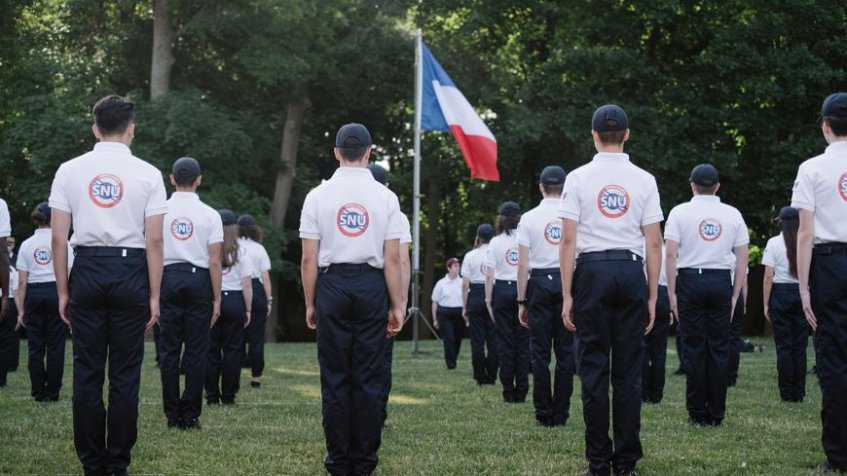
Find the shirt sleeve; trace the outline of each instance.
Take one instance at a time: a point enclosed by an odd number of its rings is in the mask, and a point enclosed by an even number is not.
[[[763,265],[775,268],[775,262],[773,254],[774,253],[773,248],[773,239],[770,239],[767,244],[763,252],[762,263]]]
[[[737,220],[738,220],[735,239],[734,242],[733,247],[748,245],[750,240],[749,235],[748,229],[744,220],[740,212],[737,212]]]
[[[309,239],[320,240],[321,237],[317,221],[317,205],[315,197],[315,189],[307,194],[301,213],[300,226],[299,230],[300,238]]]
[[[530,247],[530,243],[528,225],[525,219],[526,215],[521,217],[521,218],[518,224],[516,232],[516,238],[519,245],[527,247]]]
[[[466,253],[462,261],[460,272],[463,277],[470,277],[470,263],[468,263],[468,258],[470,253]]]
[[[25,240],[21,245],[18,250],[18,255],[17,259],[16,266],[19,271],[23,271],[30,272],[33,267],[30,261],[32,254],[29,248],[29,241]]]
[[[490,268],[495,268],[494,256],[492,252],[492,246],[490,245],[486,248],[483,262],[483,266]]]
[[[260,254],[259,259],[259,271],[262,272],[269,271],[271,268],[271,262],[269,256],[265,247],[260,244],[257,248]]]
[[[7,204],[4,200],[0,199],[0,238],[9,237],[11,234],[10,216]]]
[[[578,192],[578,179],[572,174],[567,176],[564,185],[560,203],[559,214],[559,218],[570,219],[575,221],[579,221],[581,216],[580,211]]]
[[[399,206],[399,201],[396,194],[386,189],[389,195],[388,202],[388,207],[389,211],[388,218],[389,220],[385,238],[386,240],[399,239],[403,237],[407,229],[403,224],[401,217],[402,213]]]
[[[811,177],[806,162],[798,168],[798,173],[793,186],[791,201],[791,207],[795,208],[808,210],[814,212],[816,207],[814,188]]]
[[[644,212],[641,222],[642,227],[652,224],[661,222],[664,218],[660,203],[660,198],[657,185],[654,177],[651,177],[651,186],[648,194]]]
[[[167,213],[167,198],[161,173],[156,170],[156,176],[153,180],[153,187],[149,196],[145,210],[145,217],[149,217],[159,215],[163,215]]]
[[[239,247],[239,259],[237,265],[236,265],[239,278],[252,277],[249,255],[243,247]]]
[[[51,186],[51,192],[48,201],[50,207],[69,213],[73,212],[72,211],[65,193],[65,172],[66,168],[63,164],[57,171]]]
[[[404,230],[404,235],[400,239],[400,244],[409,244],[413,242],[411,231],[411,226],[407,216],[401,212],[400,216]]]
[[[439,280],[434,287],[432,292],[431,299],[431,300],[436,302],[437,303],[439,302],[442,296],[442,280]]]
[[[218,212],[214,212],[214,216],[210,214],[211,232],[209,236],[208,244],[222,243],[224,241],[222,220]]]
[[[667,241],[670,240],[680,243],[681,232],[678,217],[678,208],[674,207],[669,214],[665,227],[664,239]]]

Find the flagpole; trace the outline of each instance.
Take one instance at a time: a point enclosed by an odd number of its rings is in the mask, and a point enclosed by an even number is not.
[[[420,147],[421,133],[423,69],[422,62],[422,36],[421,29],[417,29],[415,44],[415,65],[416,69],[415,84],[414,146],[413,195],[413,262],[412,266],[413,286],[411,312],[420,313],[420,220],[420,171],[421,151]],[[419,323],[417,318],[413,318],[413,354],[419,354]]]

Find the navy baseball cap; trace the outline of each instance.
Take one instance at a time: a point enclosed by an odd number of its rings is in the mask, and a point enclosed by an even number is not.
[[[623,131],[628,128],[628,119],[624,110],[618,106],[613,104],[608,104],[598,108],[594,113],[592,119],[592,129],[598,132],[610,132]]]
[[[257,223],[255,219],[252,215],[246,214],[242,214],[244,215],[239,216],[237,220],[237,224],[240,226],[252,226],[257,225]]]
[[[222,220],[222,224],[225,226],[236,225],[236,217],[234,213],[230,210],[226,209],[218,210]]]
[[[367,147],[372,144],[370,134],[366,127],[361,124],[355,123],[350,123],[343,126],[338,130],[335,143],[337,148],[356,148]]]
[[[199,162],[195,159],[191,157],[182,157],[175,161],[172,168],[172,175],[177,179],[181,179],[190,180],[194,179],[202,174]]]
[[[477,237],[484,239],[490,239],[494,236],[495,232],[494,228],[489,224],[481,224],[477,229],[477,234],[476,232]]]
[[[519,205],[515,202],[511,201],[507,201],[502,204],[499,210],[499,214],[505,216],[516,216],[521,214]]]
[[[838,92],[829,95],[823,102],[821,110],[821,118],[828,117],[832,117],[847,118],[847,93],[843,92]]]
[[[689,181],[698,185],[710,187],[718,183],[719,181],[719,175],[717,170],[712,164],[699,164],[692,169],[690,176]]]
[[[48,203],[49,202],[40,202],[36,207],[36,211],[44,216],[48,222],[51,218],[51,208]]]
[[[555,165],[551,165],[544,168],[541,174],[539,183],[545,185],[562,185],[565,180],[566,174],[563,168]]]
[[[799,221],[799,211],[797,208],[793,208],[789,206],[781,207],[779,214],[774,221]]]
[[[369,164],[368,168],[376,181],[384,185],[386,185],[388,181],[387,170],[381,166],[377,164]]]

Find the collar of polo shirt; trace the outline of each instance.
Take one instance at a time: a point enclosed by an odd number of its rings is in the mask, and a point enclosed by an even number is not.
[[[825,152],[828,153],[839,152],[843,152],[847,147],[847,141],[838,141],[830,144],[826,147]]]
[[[595,154],[595,155],[593,160],[604,161],[628,161],[630,156],[626,153],[602,152]]]
[[[120,152],[130,154],[131,152],[129,146],[122,143],[110,141],[102,141],[94,144],[94,150],[102,151],[105,150],[109,150],[113,152]]]
[[[720,202],[720,197],[716,195],[695,195],[692,197],[692,201],[703,201]]]

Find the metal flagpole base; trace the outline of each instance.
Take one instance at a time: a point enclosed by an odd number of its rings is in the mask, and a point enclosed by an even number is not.
[[[404,326],[409,320],[413,321],[413,345],[412,356],[425,355],[427,353],[422,351],[419,348],[419,322],[423,322],[429,330],[432,335],[441,343],[443,342],[439,335],[422,313],[419,308],[412,307],[408,309],[406,317],[404,321]]]

